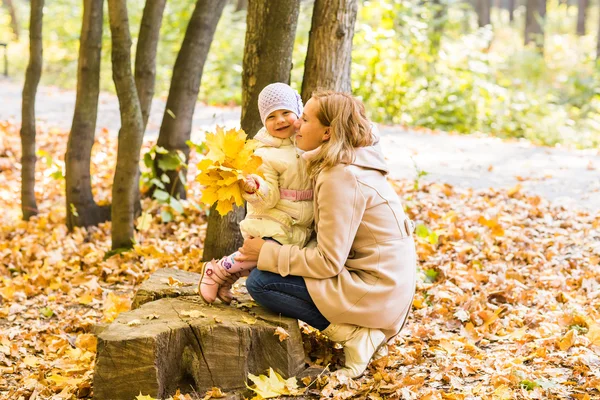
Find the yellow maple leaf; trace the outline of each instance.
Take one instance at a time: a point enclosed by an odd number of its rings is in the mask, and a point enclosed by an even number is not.
[[[233,202],[229,200],[219,200],[216,209],[219,213],[222,217],[223,216],[229,213],[233,208]]]
[[[243,199],[239,185],[239,181],[249,174],[263,175],[258,170],[263,160],[253,153],[258,146],[258,142],[254,140],[247,140],[247,135],[241,129],[232,129],[225,131],[219,126],[215,132],[207,134],[205,144],[209,150],[205,159],[199,162],[197,166],[199,172],[196,179],[204,187],[200,201],[209,206],[216,204],[216,209],[220,215],[225,215],[233,209],[233,205],[243,206]]]
[[[87,334],[80,334],[77,338],[75,342],[76,347],[85,350],[92,352],[96,352],[97,342],[97,338],[94,334],[90,334],[86,333]]]
[[[305,389],[299,389],[298,387],[296,378],[292,377],[288,379],[283,379],[281,375],[276,372],[271,368],[269,368],[269,376],[261,375],[256,376],[252,374],[248,374],[248,378],[255,384],[248,388],[258,394],[263,399],[278,397],[284,395],[299,395],[303,393]]]
[[[149,395],[142,395],[141,390],[140,393],[138,396],[136,396],[135,400],[157,400]]]
[[[212,389],[206,392],[204,398],[203,396],[202,400],[207,400],[213,398],[220,398],[225,397],[225,396],[221,389],[217,387],[212,387]]]
[[[115,292],[110,292],[107,297],[104,303],[103,313],[105,322],[112,322],[121,312],[128,311],[131,306],[131,302],[128,295],[120,296],[114,293]]]
[[[598,324],[590,320],[589,322],[589,326],[588,331],[586,335],[593,345],[598,346],[600,346],[600,324]]]
[[[563,338],[558,342],[559,346],[559,347],[562,351],[566,351],[574,345],[577,338],[577,332],[573,329],[572,329],[563,336]]]

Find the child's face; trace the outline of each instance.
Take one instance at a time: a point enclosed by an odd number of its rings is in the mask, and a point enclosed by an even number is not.
[[[278,138],[285,139],[291,137],[295,132],[294,123],[298,118],[295,113],[288,110],[281,109],[274,111],[268,115],[265,121],[265,127],[269,133],[273,136]]]

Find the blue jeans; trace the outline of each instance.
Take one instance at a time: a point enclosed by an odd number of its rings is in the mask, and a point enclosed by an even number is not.
[[[254,268],[247,279],[246,284],[248,291],[257,303],[270,310],[281,315],[301,320],[307,323],[317,329],[322,330],[326,329],[330,323],[320,312],[315,305],[310,296],[303,278],[298,276],[290,276],[283,277],[274,273],[262,271]]]

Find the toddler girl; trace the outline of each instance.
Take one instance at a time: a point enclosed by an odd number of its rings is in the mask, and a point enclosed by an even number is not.
[[[293,137],[295,133],[294,123],[302,113],[303,106],[299,94],[286,83],[273,83],[264,88],[259,95],[258,102],[260,116],[264,127],[253,137],[261,143],[255,153],[262,158],[261,171],[265,179],[257,175],[250,175],[240,182],[243,197],[247,202],[247,215],[240,225],[240,229],[244,238],[257,237],[274,240],[282,244],[291,244],[303,247],[310,236],[313,219],[312,185],[305,168],[304,160],[300,156],[301,151],[294,146]],[[221,259],[203,263],[202,276],[197,290],[205,302],[212,303],[217,297],[228,305],[233,298],[230,290],[231,286],[239,277],[248,275],[251,269],[256,266],[256,262],[239,262],[234,259],[241,253],[236,252]]]

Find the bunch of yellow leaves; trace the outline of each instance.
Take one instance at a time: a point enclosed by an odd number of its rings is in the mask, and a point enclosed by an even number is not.
[[[199,173],[196,179],[203,186],[201,202],[209,206],[217,203],[216,209],[221,216],[225,215],[233,209],[233,204],[239,206],[243,205],[243,200],[238,182],[243,179],[249,174],[259,174],[258,169],[262,163],[262,159],[253,153],[259,144],[253,139],[247,140],[247,134],[242,129],[231,129],[226,131],[218,126],[216,132],[207,134],[205,143],[209,151],[206,156],[197,166]]]

